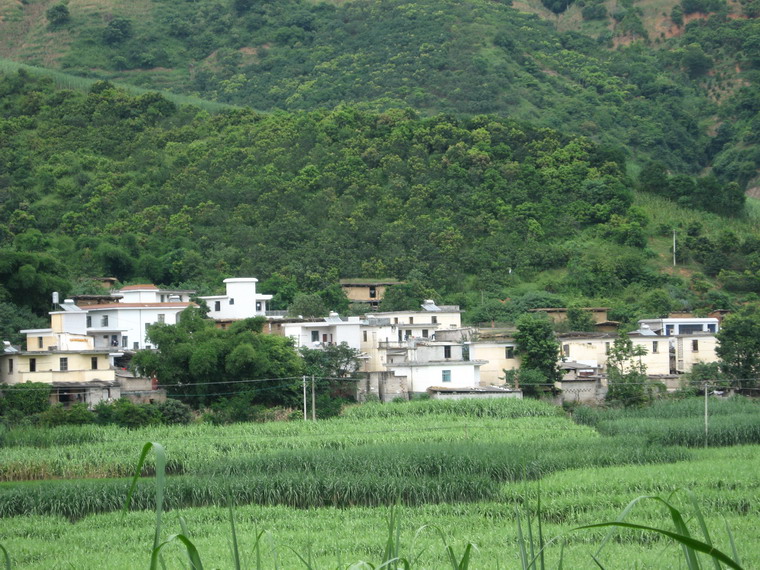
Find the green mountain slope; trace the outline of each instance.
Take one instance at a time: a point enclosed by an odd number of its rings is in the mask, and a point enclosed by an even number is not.
[[[642,164],[654,156],[675,171],[697,173],[712,166],[721,180],[748,184],[759,165],[752,140],[747,151],[745,138],[753,126],[740,113],[747,103],[735,96],[738,86],[755,82],[747,72],[736,78],[735,65],[753,67],[744,57],[746,38],[759,37],[753,21],[696,21],[685,28],[670,26],[658,36],[656,31],[672,8],[672,3],[622,3],[601,19],[583,20],[581,2],[571,3],[567,12],[551,20],[523,12],[503,1],[359,0],[334,4],[301,0],[247,0],[179,2],[143,0],[129,3],[71,1],[67,6],[69,19],[54,26],[43,14],[57,3],[43,0],[21,4],[5,0],[0,31],[0,54],[15,60],[63,69],[76,74],[124,81],[266,110],[308,110],[350,103],[376,110],[408,106],[424,113],[494,113],[585,136],[625,149],[628,160]],[[716,143],[710,136],[727,121],[735,126]],[[723,30],[734,29],[733,37],[745,37],[732,46]],[[709,76],[709,66],[700,56],[710,59],[721,75]],[[545,16],[552,13],[534,2],[529,8]],[[644,42],[651,40],[662,46],[655,50]],[[753,111],[756,98],[753,91],[748,96]]]
[[[710,294],[711,278],[737,294],[760,292],[759,242],[739,220],[730,227],[708,214],[680,220],[679,263],[706,274],[692,284],[660,270],[667,251],[663,238],[673,230],[659,218],[652,224],[646,212],[664,212],[664,203],[631,207],[633,195],[622,155],[583,139],[489,115],[463,119],[442,115],[421,118],[408,109],[377,113],[344,106],[331,111],[258,113],[239,109],[211,115],[194,107],[179,107],[154,92],[133,96],[96,82],[88,93],[56,89],[50,79],[40,79],[23,72],[0,77],[0,186],[0,300],[45,312],[50,290],[68,293],[78,278],[111,274],[121,280],[190,286],[209,293],[228,275],[258,275],[271,293],[303,291],[318,291],[332,304],[338,277],[394,276],[426,287],[425,293],[474,309],[485,300],[546,289],[554,295],[523,302],[525,306],[589,299],[612,303],[623,320],[672,308],[724,308],[732,302],[725,294]]]

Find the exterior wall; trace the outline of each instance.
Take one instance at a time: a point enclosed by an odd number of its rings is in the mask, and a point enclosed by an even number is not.
[[[388,287],[386,284],[346,284],[340,285],[350,302],[379,303],[383,298]],[[374,296],[371,295],[371,288],[374,287]]]
[[[425,328],[434,329],[461,328],[461,313],[458,311],[400,311],[396,312],[390,312],[376,313],[372,316],[379,318],[389,318],[392,325],[396,325],[401,329],[410,328],[413,330],[419,325],[431,325]],[[414,325],[414,327],[405,327],[402,325]]]
[[[575,403],[589,403],[602,401],[606,393],[606,389],[597,378],[586,381],[581,380],[567,381],[562,381],[557,383],[562,391],[561,396],[562,402]]]
[[[670,373],[670,356],[669,343],[667,338],[646,336],[644,337],[631,337],[634,346],[643,346],[647,351],[645,355],[641,357],[637,357],[646,367],[647,374],[652,375],[666,375]]]
[[[719,359],[715,351],[718,344],[717,338],[710,335],[683,335],[676,338],[674,343],[675,347],[675,362],[676,371],[680,373],[687,373],[692,371],[694,364],[717,362]]]
[[[86,310],[79,310],[75,312],[64,311],[66,312],[51,312],[51,328],[54,332],[61,333],[63,332],[81,334],[86,334],[87,329],[86,322]]]
[[[208,317],[215,319],[240,319],[266,315],[266,302],[271,299],[273,295],[265,295],[257,294],[256,288],[257,278],[229,278],[224,280],[227,294],[219,296],[205,296],[200,298],[206,301],[209,308]],[[218,302],[220,310],[215,310]]]
[[[607,352],[614,342],[614,338],[610,337],[594,337],[593,336],[572,338],[564,337],[559,337],[561,357],[567,361],[573,361],[597,367],[601,367],[606,364]]]
[[[58,342],[58,336],[51,330],[42,331],[44,330],[28,331],[20,331],[27,334],[26,349],[28,351],[48,351],[50,346],[57,346]]]
[[[421,393],[426,392],[428,388],[436,386],[459,388],[470,388],[480,386],[479,366],[468,362],[452,362],[450,363],[428,363],[423,366],[413,366],[401,364],[387,366],[397,375],[406,376],[410,393]],[[450,381],[444,381],[443,371],[450,371]]]
[[[474,360],[488,361],[480,368],[481,380],[482,385],[500,385],[504,384],[504,370],[511,370],[519,368],[520,362],[516,355],[515,343],[496,343],[474,342],[469,345],[470,349],[470,358]],[[507,358],[509,348],[511,348],[512,358]]]
[[[431,399],[448,400],[477,399],[509,398],[516,399],[523,399],[523,392],[518,390],[510,392],[480,392],[458,393],[449,393],[432,390],[431,393]]]
[[[645,319],[638,321],[640,327],[645,325],[654,330],[661,330],[660,336],[675,336],[685,334],[694,334],[693,330],[686,331],[683,327],[699,327],[698,332],[716,334],[719,330],[719,320],[716,318],[710,318],[685,317],[679,318]]]
[[[19,353],[3,355],[0,359],[0,382],[12,384],[21,383],[29,381],[49,383],[56,382],[86,382],[94,380],[113,381],[115,377],[115,371],[111,368],[107,354],[85,353],[81,354],[66,352],[61,353],[31,354]],[[67,358],[68,370],[60,370],[60,358]],[[35,359],[36,371],[30,372],[30,359]],[[97,358],[98,369],[92,369],[92,358]],[[9,372],[10,362],[12,362],[13,371]]]
[[[88,334],[94,337],[96,349],[120,347],[130,349],[153,348],[146,340],[146,330],[148,325],[161,322],[159,315],[163,315],[163,321],[167,324],[176,324],[180,312],[187,308],[189,304],[171,303],[166,303],[160,306],[150,307],[110,307],[106,309],[93,308],[89,311],[92,326],[88,330]],[[108,324],[104,326],[102,318],[108,316]],[[116,335],[116,346],[112,345],[111,338]],[[123,337],[127,338],[126,344]]]
[[[293,339],[296,347],[318,348],[326,344],[338,344],[345,342],[352,348],[361,350],[361,324],[358,320],[339,323],[315,322],[283,323],[282,330],[284,335]],[[319,340],[315,343],[312,339],[313,331],[317,334]]]
[[[409,393],[407,382],[407,378],[403,376],[398,376],[388,371],[382,372],[372,372],[359,381],[357,385],[357,399],[360,401],[366,401],[368,395],[375,395],[383,402],[390,402],[397,398],[401,398],[408,399]]]

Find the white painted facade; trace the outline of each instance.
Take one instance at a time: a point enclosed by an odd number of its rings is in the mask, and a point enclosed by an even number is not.
[[[698,332],[716,334],[720,328],[718,319],[709,317],[702,318],[696,317],[674,317],[670,318],[650,319],[643,319],[638,321],[640,332],[648,330],[659,336],[673,336],[690,334]]]
[[[88,308],[87,315],[89,325],[86,332],[95,339],[95,348],[111,347],[113,349],[138,350],[153,347],[146,339],[147,326],[157,323],[176,324],[180,313],[187,308],[196,304],[188,302],[175,302],[171,303],[118,303],[103,305],[95,305]]]
[[[229,278],[224,280],[226,291],[225,295],[203,296],[199,298],[205,300],[209,308],[208,317],[216,320],[242,319],[260,316],[266,316],[267,302],[272,299],[272,295],[259,294],[256,290],[258,279],[247,276],[247,278]]]
[[[358,317],[349,317],[345,320],[341,319],[337,314],[333,313],[329,316],[319,321],[285,322],[282,326],[283,334],[293,340],[296,347],[318,348],[328,345],[346,343],[350,347],[357,350],[361,350],[361,335],[362,319]]]

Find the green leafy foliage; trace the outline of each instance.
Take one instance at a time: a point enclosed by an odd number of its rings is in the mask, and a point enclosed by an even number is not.
[[[157,323],[149,327],[148,337],[158,351],[147,350],[138,352],[132,360],[132,365],[143,374],[156,377],[169,394],[191,404],[209,404],[222,398],[243,392],[255,394],[256,403],[265,405],[299,402],[300,375],[303,365],[290,340],[283,337],[261,333],[263,318],[254,318],[238,321],[226,330],[215,328],[213,321],[203,318],[197,309],[189,308],[182,312],[178,323],[174,325]]]

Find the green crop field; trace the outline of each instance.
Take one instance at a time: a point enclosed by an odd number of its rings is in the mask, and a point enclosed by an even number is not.
[[[545,567],[593,568],[593,554],[605,568],[687,568],[682,549],[663,536],[639,530],[617,530],[607,542],[608,528],[572,530],[579,526],[615,520],[636,497],[653,494],[668,500],[681,512],[692,535],[703,541],[702,519],[714,546],[751,568],[760,566],[757,526],[760,488],[760,406],[745,400],[710,400],[709,448],[704,448],[703,399],[693,399],[633,411],[577,409],[573,419],[557,408],[541,402],[512,400],[370,404],[348,408],[341,417],[327,421],[126,429],[111,427],[22,428],[0,432],[0,545],[7,550],[12,568],[122,568],[149,567],[156,523],[156,487],[164,494],[161,541],[181,532],[193,543],[205,568],[234,568],[236,551],[242,568],[371,568],[386,560],[390,528],[394,551],[414,568],[442,568],[469,556],[469,568],[521,568],[520,545],[528,543],[528,517],[536,545],[538,500],[544,540],[558,537],[545,548]],[[626,522],[674,530],[668,510],[661,502],[646,498],[632,508]],[[128,512],[122,511],[144,442],[160,442],[166,450],[166,482],[154,476],[162,467],[149,453]],[[192,568],[186,548],[176,539],[161,551],[166,568]]]

